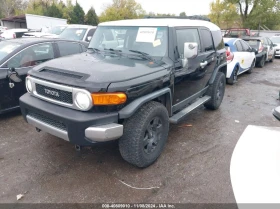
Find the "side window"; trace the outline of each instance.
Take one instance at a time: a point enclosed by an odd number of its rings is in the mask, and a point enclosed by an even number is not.
[[[262,40],[263,40],[265,45],[268,45],[269,44],[267,40],[267,38],[263,38]]]
[[[209,30],[203,29],[201,31],[201,36],[204,48],[204,50],[205,52],[214,50],[214,48],[211,32]]]
[[[219,29],[219,31],[212,31],[212,34],[214,42],[215,48],[218,50],[220,50],[224,48],[224,43],[222,35],[222,33]]]
[[[246,42],[242,41],[240,41],[244,50],[244,51],[248,51],[250,47],[249,46]]]
[[[89,42],[91,39],[96,29],[92,28],[94,29],[90,29],[85,40]]]
[[[60,55],[61,57],[70,55],[75,54],[77,54],[81,52],[80,47],[81,46],[77,43],[69,42],[58,42],[57,45],[58,43],[59,52],[60,50]]]
[[[178,29],[177,31],[176,29],[177,43],[179,54],[181,57],[184,53],[184,43],[189,42],[196,42],[198,45],[198,50],[201,51],[200,49],[201,49],[200,43],[199,34],[197,29]]]
[[[242,46],[240,42],[241,41],[236,41],[235,45],[237,50],[237,51],[242,52],[243,50]]]
[[[29,47],[25,49],[9,60],[4,66],[10,68],[12,67],[17,68],[28,67],[37,65],[46,61],[50,60],[54,58],[54,53],[53,48],[51,43],[46,43],[44,44],[40,44]]]

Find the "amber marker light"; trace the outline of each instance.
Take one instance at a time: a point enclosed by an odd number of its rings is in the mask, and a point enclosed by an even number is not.
[[[117,105],[122,104],[126,102],[127,98],[126,94],[122,93],[93,93],[92,92],[91,97],[92,95],[93,105]]]

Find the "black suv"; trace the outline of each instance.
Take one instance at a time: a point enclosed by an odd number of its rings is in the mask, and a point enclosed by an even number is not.
[[[220,28],[208,21],[170,18],[166,19],[151,18],[147,19],[127,20],[103,23],[99,25],[91,41],[87,52],[81,54],[49,61],[31,70],[26,80],[26,85],[28,93],[20,98],[21,110],[26,121],[38,129],[42,130],[80,146],[90,146],[97,142],[102,142],[119,139],[119,147],[122,157],[130,163],[139,167],[146,167],[152,164],[159,156],[167,141],[169,129],[169,123],[177,123],[193,110],[203,104],[206,108],[214,110],[219,108],[224,96],[227,66],[226,59],[226,53]]]

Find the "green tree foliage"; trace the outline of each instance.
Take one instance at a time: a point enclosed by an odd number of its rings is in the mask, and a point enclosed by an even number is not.
[[[279,24],[279,22],[275,20],[280,19],[280,1],[276,0],[225,0],[225,2],[231,3],[235,5],[238,9],[241,19],[243,27],[247,27],[253,29],[257,29],[259,25],[264,25],[269,28],[272,29],[276,28]]]
[[[210,13],[208,16],[212,22],[216,24],[220,27],[223,28],[227,28],[240,26],[240,17],[238,13],[236,5],[232,3],[225,1],[220,0],[216,0],[211,3],[210,4]]]
[[[93,7],[92,6],[86,15],[85,18],[85,24],[97,26],[95,25],[98,25],[99,21],[99,19]]]
[[[73,8],[73,9],[70,14],[71,18],[69,22],[71,24],[84,24],[84,19],[85,15],[84,11],[77,1],[76,2],[76,3],[74,7]]]
[[[185,12],[182,12],[178,15],[181,17],[186,17],[187,16]]]
[[[62,10],[61,10],[56,6],[57,5],[53,3],[51,6],[47,7],[44,11],[44,15],[47,16],[51,17],[62,18],[63,16],[63,14]]]
[[[108,5],[107,6],[100,16],[100,22],[110,21],[115,20],[132,19],[139,18],[143,17],[145,15],[145,11],[143,10],[141,5],[134,0],[113,0],[113,3]]]

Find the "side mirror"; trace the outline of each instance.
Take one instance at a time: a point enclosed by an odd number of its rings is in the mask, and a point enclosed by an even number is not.
[[[274,117],[278,119],[280,122],[280,106],[279,106],[275,108],[273,112]]]
[[[88,36],[87,39],[88,43],[92,38],[92,36]]]
[[[277,47],[278,45],[277,44],[273,44],[273,47]]]
[[[15,70],[15,68],[10,68],[8,71],[8,78],[13,81],[13,82],[18,83],[22,81],[19,75],[18,74]]]
[[[194,58],[198,55],[198,44],[194,42],[187,42],[185,43],[184,44],[184,56],[182,62],[183,60],[183,67],[186,67],[188,61],[186,60]]]

